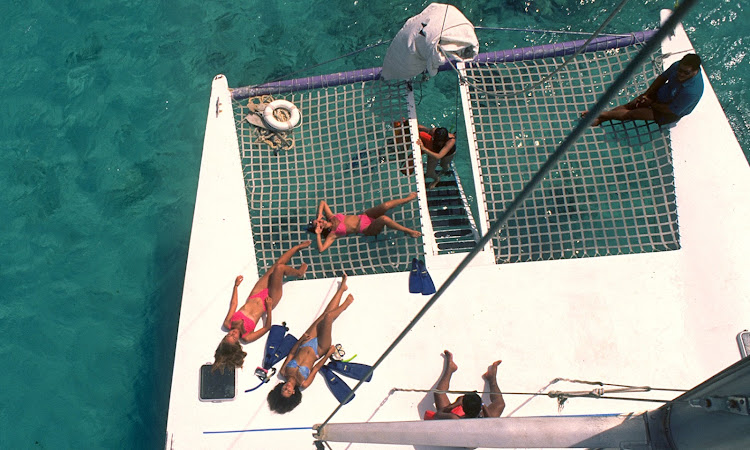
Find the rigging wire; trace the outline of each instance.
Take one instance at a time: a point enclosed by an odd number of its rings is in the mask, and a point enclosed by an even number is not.
[[[628,400],[645,402],[666,403],[675,401],[671,399],[659,399],[632,397],[608,396],[605,394],[614,393],[643,392],[648,392],[651,390],[633,390],[627,389],[607,391],[603,389],[598,388],[588,391],[560,391],[538,392],[501,392],[502,395],[520,395],[536,397],[543,397],[556,398],[561,406],[566,401],[570,398],[589,398],[619,400]],[[422,389],[394,388],[390,392],[406,392],[459,394],[463,395],[471,393],[482,394],[493,394],[496,392],[486,391],[467,391]]]
[[[496,98],[507,98],[520,96],[537,88],[550,79],[564,68],[579,55],[586,50],[591,41],[600,35],[602,30],[615,18],[628,2],[630,0],[621,0],[621,2],[616,6],[612,12],[583,45],[578,48],[575,53],[571,55],[550,73],[546,75],[539,81],[519,91],[515,91],[508,93],[499,94],[474,87],[475,91],[483,93],[488,96]],[[464,81],[472,77],[465,77],[459,73],[459,79]],[[452,68],[458,72],[458,70],[449,58],[448,61]]]
[[[365,379],[373,372],[404,338],[407,334],[435,303],[481,250],[501,228],[509,218],[528,197],[548,172],[552,169],[578,138],[583,133],[634,73],[636,69],[646,62],[649,57],[695,4],[697,0],[684,0],[675,10],[653,37],[649,39],[597,101],[549,157],[542,166],[490,228],[475,246],[458,265],[436,292],[372,366]],[[316,427],[319,432],[352,397],[364,382],[360,380],[346,397],[334,410],[323,423]]]
[[[295,75],[339,60],[377,47],[391,42],[393,40],[391,39],[383,41],[380,41],[374,44],[371,44],[359,49],[312,66],[306,66],[290,74],[285,74],[278,78],[249,86],[251,88],[288,79]]]
[[[476,27],[475,25],[474,29],[477,30],[502,31],[527,32],[533,33],[556,34],[585,35],[590,35],[595,34],[590,32],[560,31],[555,30],[533,29],[516,28],[508,27]],[[599,36],[620,37],[627,37],[631,34],[610,34],[600,33]]]

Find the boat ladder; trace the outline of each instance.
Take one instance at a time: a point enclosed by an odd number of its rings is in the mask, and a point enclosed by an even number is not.
[[[427,190],[428,209],[439,254],[460,253],[469,252],[479,240],[479,234],[459,178],[455,170],[455,166],[451,162],[451,169],[439,172],[439,182],[437,186]]]

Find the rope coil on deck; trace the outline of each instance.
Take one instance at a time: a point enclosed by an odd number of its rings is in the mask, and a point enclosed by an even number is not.
[[[276,101],[271,95],[263,95],[259,96],[248,98],[247,108],[252,112],[244,118],[250,123],[257,126],[252,126],[252,135],[257,143],[262,143],[267,145],[273,149],[276,153],[281,150],[287,151],[294,148],[295,142],[291,129],[282,131],[280,130],[258,126],[251,121],[251,116],[259,117],[266,110],[267,106]],[[292,118],[290,112],[282,108],[278,108],[273,111],[273,115],[276,120],[280,122],[289,122]]]

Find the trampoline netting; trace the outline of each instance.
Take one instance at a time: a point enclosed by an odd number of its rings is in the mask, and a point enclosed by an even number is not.
[[[258,139],[258,129],[245,120],[255,99],[235,101],[234,108],[258,268],[262,274],[288,247],[307,238],[315,242],[315,235],[305,231],[307,224],[316,214],[320,200],[325,199],[334,213],[357,214],[372,206],[393,198],[401,198],[416,190],[416,177],[405,169],[407,154],[412,149],[399,136],[408,134],[408,124],[401,120],[407,116],[407,84],[372,81],[276,95],[274,99],[285,99],[295,104],[301,112],[302,122],[290,132],[274,139]],[[338,238],[328,250],[321,255],[314,246],[303,258],[310,266],[307,277],[339,277],[342,272],[357,275],[408,270],[412,258],[423,254],[422,239],[411,238],[400,232],[387,229],[377,237],[349,236]],[[390,211],[388,216],[407,227],[418,230],[422,227],[418,202],[414,201]]]
[[[263,273],[288,246],[305,239],[316,239],[304,229],[324,198],[335,213],[354,214],[389,199],[400,198],[416,190],[418,173],[407,167],[412,150],[406,118],[415,116],[413,106],[408,105],[412,83],[375,80],[276,94],[271,97],[234,100],[234,107],[259,272]],[[503,263],[649,252],[679,249],[679,241],[672,163],[667,131],[649,122],[606,122],[584,134],[492,240],[497,262]],[[467,131],[480,178],[478,196],[486,212],[485,223],[493,223],[573,127],[582,112],[589,108],[640,48],[636,46],[582,53],[547,79],[563,62],[563,57],[547,57],[499,63],[468,63],[461,69],[471,130]],[[358,235],[339,238],[327,252],[320,254],[314,248],[304,259],[310,263],[309,277],[335,277],[345,271],[350,274],[368,274],[408,270],[411,258],[424,254],[424,242],[388,229],[376,238]],[[255,104],[283,98],[298,106],[303,122],[285,135],[259,137],[259,128],[245,120]],[[655,61],[641,68],[611,105],[622,104],[642,92],[662,69]],[[416,201],[388,213],[396,221],[411,229],[421,229],[422,218]]]
[[[586,132],[493,239],[497,262],[514,262],[635,253],[678,249],[679,243],[672,162],[667,133],[653,122],[607,122]],[[619,49],[582,54],[541,85],[524,92],[526,88],[537,83],[563,63],[562,57],[487,64],[467,64],[462,72],[467,78],[467,93],[488,222],[494,221],[574,126],[581,113],[590,107],[638,50],[637,45]],[[662,70],[659,64],[648,64],[619,94],[612,107],[625,102],[646,90],[649,84]]]

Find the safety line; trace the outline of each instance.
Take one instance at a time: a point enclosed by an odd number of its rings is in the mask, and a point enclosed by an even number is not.
[[[563,31],[552,30],[536,29],[513,28],[511,27],[480,27],[475,26],[474,29],[477,30],[502,31],[526,32],[537,33],[561,34],[580,35],[591,35],[595,33],[587,32]],[[631,34],[611,34],[599,33],[600,36],[622,37],[626,37]]]
[[[288,431],[311,430],[313,427],[287,427],[285,428],[267,428],[255,429],[237,430],[215,431],[203,431],[203,434],[222,434],[243,433],[254,432],[277,431]]]
[[[522,95],[535,89],[550,79],[565,67],[586,49],[590,42],[600,35],[601,31],[614,19],[625,6],[629,0],[622,0],[612,12],[584,44],[580,46],[577,50],[559,65],[550,73],[546,75],[540,80],[530,86],[519,91],[515,91],[505,94],[498,94],[489,92],[476,88],[476,90],[492,97],[498,98],[516,97]]]
[[[626,82],[666,38],[671,35],[674,29],[681,20],[694,5],[697,0],[685,0],[682,4],[677,7],[659,30],[646,43],[575,127],[545,162],[542,166],[482,238],[453,271],[437,291],[373,365],[368,373],[363,379],[367,379],[382,362],[405,337],[408,333],[442,295],[458,276],[501,228],[509,218],[543,180],[545,175],[551,170],[573,144],[616,95]],[[322,424],[316,427],[318,433],[344,405],[353,397],[355,392],[365,382],[361,379],[343,401],[334,410]]]
[[[274,79],[269,81],[265,81],[261,83],[254,85],[248,87],[255,87],[263,85],[263,84],[272,83],[288,79],[297,74],[325,65],[343,58],[345,58],[377,47],[391,42],[392,40],[380,41],[374,44],[371,44],[357,50],[351,52],[326,61],[320,63],[312,66],[306,66],[290,74],[285,74],[279,78]]]

